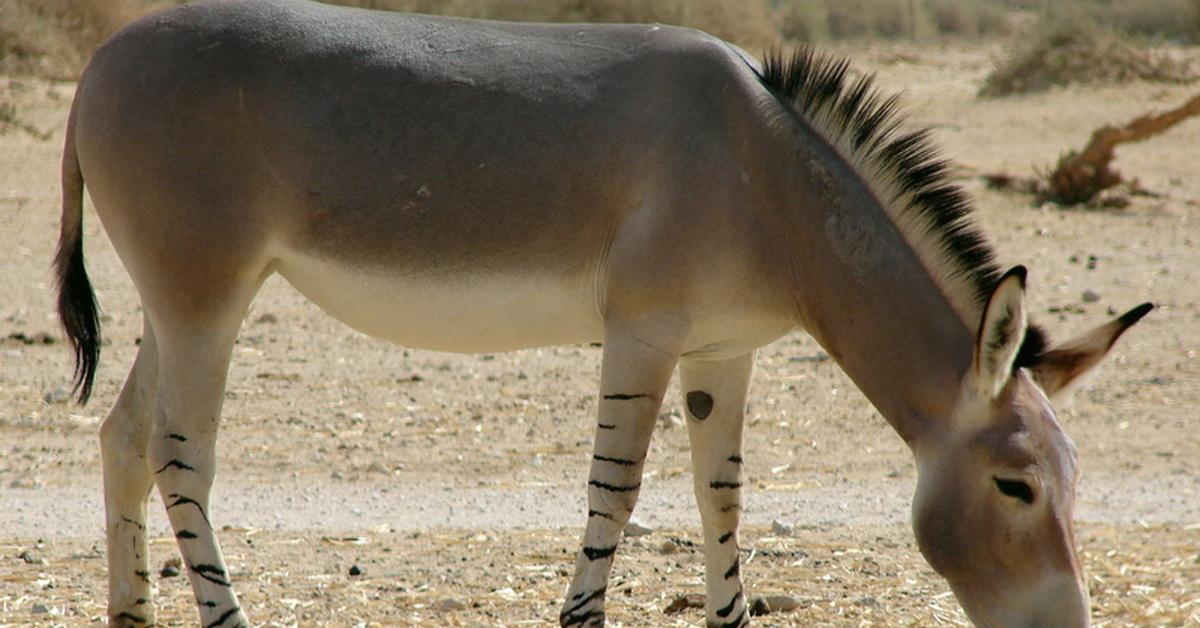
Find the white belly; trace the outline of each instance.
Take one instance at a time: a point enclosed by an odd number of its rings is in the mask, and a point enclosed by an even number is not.
[[[391,273],[381,268],[356,268],[292,253],[279,260],[277,269],[295,288],[334,317],[361,332],[405,346],[432,350],[462,352],[499,352],[528,347],[601,341],[603,330],[593,282],[581,277],[573,280],[549,273],[503,274],[477,269],[461,273]]]

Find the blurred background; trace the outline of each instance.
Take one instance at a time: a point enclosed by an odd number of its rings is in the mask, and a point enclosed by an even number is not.
[[[494,19],[536,21],[647,22],[684,25],[704,30],[757,51],[780,43],[846,40],[900,40],[927,41],[942,38],[1015,38],[1055,45],[1078,44],[1080,39],[1103,42],[1103,48],[1135,46],[1142,42],[1200,43],[1200,0],[331,0],[335,3],[362,7]],[[171,0],[3,0],[0,4],[0,73],[70,80],[77,76],[94,47],[127,22],[155,9],[182,3]]]

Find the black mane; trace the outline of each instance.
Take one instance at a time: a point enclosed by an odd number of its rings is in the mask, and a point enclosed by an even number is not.
[[[898,95],[883,97],[877,88],[872,74],[853,79],[847,76],[849,60],[818,53],[809,47],[801,47],[789,56],[777,51],[766,55],[760,77],[763,85],[804,122],[817,127],[828,137],[841,138],[853,161],[871,164],[881,177],[887,177],[886,186],[897,191],[894,197],[878,199],[893,212],[909,219],[913,213],[928,230],[922,237],[933,238],[939,251],[938,261],[950,267],[942,270],[971,286],[971,312],[981,312],[1002,274],[991,247],[972,218],[973,209],[969,196],[952,180],[949,162],[941,156],[931,140],[929,128],[912,131],[901,129],[907,118],[900,112]],[[1030,325],[1015,367],[1036,365],[1047,344],[1044,332],[1038,326]]]

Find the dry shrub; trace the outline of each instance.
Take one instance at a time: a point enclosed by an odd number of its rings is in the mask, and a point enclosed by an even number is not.
[[[938,34],[964,36],[997,35],[1011,35],[1013,19],[1009,12],[998,5],[980,0],[929,0],[926,5],[935,28]]]
[[[1090,21],[1130,35],[1164,38],[1184,42],[1200,42],[1200,0],[1104,0],[1069,4],[1057,9],[1062,19]]]
[[[1138,79],[1159,82],[1188,82],[1197,78],[1197,69],[1185,58],[1136,44],[1107,30],[1085,24],[1060,22],[1036,38],[1032,45],[1022,45],[1013,49],[1008,58],[1000,62],[986,79],[980,91],[981,96],[992,97],[1041,91],[1057,85],[1125,82]]]
[[[919,36],[932,30],[928,22],[928,14],[923,10],[923,5],[911,0],[836,0],[827,3],[828,9],[828,30],[833,39],[874,37],[897,38]]]

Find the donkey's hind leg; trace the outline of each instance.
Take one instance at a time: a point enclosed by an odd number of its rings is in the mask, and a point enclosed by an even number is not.
[[[109,625],[117,627],[145,626],[155,623],[148,564],[146,532],[146,502],[154,480],[147,458],[147,446],[150,435],[157,381],[157,351],[153,332],[147,320],[143,327],[142,341],[132,368],[121,392],[100,430],[106,515],[109,592],[108,610]]]
[[[202,626],[210,627],[249,626],[248,619],[240,607],[208,513],[210,492],[215,474],[215,446],[228,366],[241,320],[259,284],[243,286],[231,294],[208,301],[203,313],[189,312],[184,308],[164,308],[150,313],[158,339],[159,383],[155,416],[149,446],[150,464],[178,544],[197,604]]]
[[[703,529],[706,569],[706,625],[734,628],[749,624],[749,616],[740,576],[740,561],[737,535],[740,520],[742,476],[742,436],[746,395],[752,370],[753,354],[722,361],[684,360],[680,362],[680,381],[688,418],[687,423],[692,452],[695,497],[699,507]]]

